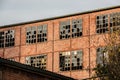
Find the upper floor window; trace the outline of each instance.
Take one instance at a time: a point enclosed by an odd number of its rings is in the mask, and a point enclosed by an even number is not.
[[[62,22],[60,22],[60,39],[65,39],[70,38],[70,20]]]
[[[30,27],[26,28],[26,43],[30,44],[38,42],[43,42],[47,41],[47,25],[45,24],[43,25],[41,25],[37,27]]]
[[[76,20],[72,20],[72,37],[77,37],[82,36],[82,19],[74,19]]]
[[[32,43],[36,43],[36,27],[29,27],[27,28],[26,37],[26,42],[30,44]]]
[[[102,65],[104,65],[106,62],[108,57],[108,53],[106,52],[104,47],[101,47],[97,48],[97,59],[96,57],[97,64]]]
[[[4,39],[5,37],[4,32],[0,32],[0,48],[4,48]]]
[[[0,48],[9,47],[16,45],[15,44],[15,39],[14,32],[15,34],[14,30],[10,30],[6,31],[0,32]]]
[[[110,29],[111,31],[116,30],[119,28],[120,28],[120,12],[116,12],[118,13],[114,13],[110,14]]]
[[[47,25],[46,24],[44,25],[39,26],[37,30],[38,30],[37,35],[37,42],[43,42],[47,41]]]
[[[60,39],[67,39],[71,37],[74,37],[72,38],[82,36],[82,19],[73,19],[71,23],[70,20],[60,22]]]
[[[46,69],[47,56],[48,55],[38,55],[36,56],[32,56],[26,57],[26,64],[30,65],[34,67],[37,67],[42,69]]]
[[[97,16],[96,19],[96,33],[100,33],[99,34],[108,32],[108,15],[99,15],[101,16]]]
[[[74,51],[68,52],[70,51],[66,52],[60,52],[60,59],[59,64],[60,62],[59,66],[60,64],[60,71],[64,71],[75,70],[82,69],[83,65],[82,62],[83,64],[82,57],[82,51],[80,50],[76,51]]]
[[[9,31],[5,31],[5,47],[7,47],[14,46],[15,40],[14,34],[14,30],[7,30]]]

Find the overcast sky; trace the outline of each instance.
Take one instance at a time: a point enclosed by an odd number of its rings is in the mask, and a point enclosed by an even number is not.
[[[87,11],[96,9],[108,7],[120,5],[120,0],[0,0],[0,26],[11,24],[19,23],[21,22],[25,22],[29,21],[42,19],[47,18],[58,16],[59,16],[75,13]]]

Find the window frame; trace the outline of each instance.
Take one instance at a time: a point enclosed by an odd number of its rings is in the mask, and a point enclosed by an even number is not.
[[[108,58],[108,52],[105,51],[105,47],[106,49],[105,45],[104,47],[97,47],[96,50],[96,65],[100,65],[104,66],[107,62],[105,62],[109,60],[105,60]],[[98,58],[100,57],[100,54],[102,58],[101,60],[100,58],[98,63]],[[99,49],[102,51],[97,52],[98,50]],[[99,57],[97,56],[99,55]]]
[[[96,34],[104,34],[109,32],[109,14],[100,14],[100,15],[96,15],[96,18],[95,18],[95,24],[96,24],[95,26],[97,27],[95,29]],[[107,16],[107,19],[104,20],[103,18],[104,18],[104,16]],[[105,23],[103,21],[105,21]],[[104,27],[103,25],[105,25]],[[98,17],[99,17],[99,20]],[[98,22],[99,21],[99,23]],[[100,23],[100,22],[102,22]],[[100,26],[100,25],[102,25]],[[100,17],[101,17],[101,18]],[[106,17],[105,17],[106,18]],[[98,19],[98,20],[97,19]],[[106,21],[107,20],[107,21]],[[107,24],[107,25],[106,24]],[[98,26],[99,26],[99,27]],[[105,31],[104,30],[105,30]],[[101,31],[101,32],[100,32]]]
[[[48,58],[47,54],[38,54],[40,55],[27,56],[26,56],[25,60],[25,64],[35,67],[46,70],[47,68],[47,64],[48,60],[47,62]],[[44,59],[45,62],[43,63],[39,63]],[[33,60],[31,60],[32,57]],[[35,63],[34,64],[34,62],[35,62]],[[33,64],[32,65],[32,63],[33,63]],[[39,64],[39,65],[38,66],[38,64]],[[44,64],[44,65],[43,66],[43,64]]]
[[[34,26],[31,26],[33,27],[27,27],[26,30],[26,44],[32,44],[36,43],[36,40],[34,41],[34,38],[32,38],[34,35],[37,40],[37,36],[36,35],[37,34],[36,29],[38,27]],[[35,33],[33,32],[36,32],[36,34]],[[31,42],[32,40],[33,42]],[[34,28],[34,29],[33,30],[33,28]]]
[[[7,29],[9,30],[0,31],[0,33],[2,33],[4,34],[0,36],[4,36],[2,40],[3,40],[3,44],[2,42],[3,46],[4,47],[0,47],[1,48],[5,48],[14,47],[15,45],[15,36],[16,32],[15,34],[15,29]]]
[[[84,56],[83,50],[75,50],[71,51],[67,51],[61,52],[59,54],[59,71],[74,71],[75,69],[75,71],[78,70],[82,70],[83,69],[83,54]],[[70,69],[66,70],[65,69],[65,67],[61,67],[61,59],[60,61],[61,56],[60,55],[65,53],[68,52],[69,52],[70,57],[69,61],[70,59],[69,64],[70,62]],[[79,62],[80,63],[82,64],[78,66],[80,67],[78,68],[74,68],[74,70],[72,65],[73,61],[71,60],[73,60],[72,56],[72,52],[78,52],[76,53],[79,54],[78,51],[79,53],[80,51],[82,56],[78,59],[81,59],[82,57],[82,61]],[[77,60],[78,58],[73,59],[77,62],[76,63],[78,62]],[[79,65],[77,63],[77,66],[76,67]],[[63,57],[63,56],[62,55],[62,57]],[[64,55],[64,57],[65,57],[65,56]],[[63,68],[63,69],[62,70],[62,68]]]
[[[76,18],[63,20],[59,21],[59,39],[62,40],[74,38],[78,38],[82,36],[83,36],[83,18],[81,16],[80,18]],[[61,25],[62,27],[61,23],[66,23],[64,22],[69,22],[70,29],[69,34],[70,37],[68,38],[63,38],[61,39],[60,35],[61,37]],[[73,31],[72,33],[73,24],[74,26],[73,21],[73,20],[76,21],[77,24],[80,25],[81,29],[78,27],[80,29],[79,34],[80,32],[81,31],[82,31],[80,36],[76,36],[72,37]],[[80,21],[80,23],[77,23],[77,21]],[[76,32],[75,34],[77,34]],[[75,27],[75,29],[76,29],[76,28]]]
[[[48,40],[48,24],[42,24],[38,26],[26,27],[26,44],[28,45],[33,44],[45,42],[49,41]],[[27,34],[27,31],[28,33],[27,28],[31,28],[30,29],[29,33],[33,27],[37,28],[35,29],[36,33],[36,41],[32,43],[31,42],[27,42],[27,40],[30,40],[28,39],[27,38],[27,36],[30,36],[28,35]],[[39,28],[37,27],[42,27],[42,32],[43,30],[44,25],[46,28],[46,37],[45,35],[46,40],[44,40],[41,42],[38,41],[38,37],[39,38],[38,36],[39,34],[38,30]],[[42,34],[43,35],[43,31]],[[43,38],[44,38],[45,37],[43,37]]]
[[[37,43],[47,42],[48,40],[48,24],[44,24],[37,26]],[[42,38],[45,38],[43,39],[47,38],[46,39],[45,41],[39,42],[38,39],[38,34],[39,36],[38,29],[39,31],[38,27],[42,27],[42,31],[43,31],[41,34],[43,35],[44,34],[44,27],[46,27],[46,36]]]
[[[120,29],[119,25],[120,27],[120,11],[118,12],[113,12],[108,14],[104,14],[96,15],[96,20],[95,21],[96,27],[95,32],[96,30],[96,34],[104,34],[110,32],[116,31],[116,30]],[[107,15],[108,17],[108,21],[107,22],[108,26],[108,30],[103,33],[104,32],[100,33],[100,30],[98,33],[97,31],[97,18],[98,16],[102,16],[103,15]],[[113,18],[117,19],[113,22]],[[114,25],[114,23],[115,23],[115,24]]]
[[[72,38],[77,38],[83,36],[83,19],[82,18],[72,19],[72,21],[71,21],[71,36]],[[77,28],[74,29],[78,29],[79,28],[81,30],[79,31],[79,35],[81,31],[82,34],[78,36],[75,36],[75,37],[72,36],[73,35],[73,31],[72,31],[73,30],[73,26],[74,24],[73,24],[74,21],[77,21],[76,24],[78,25],[79,24],[79,27],[78,26],[76,26]],[[78,21],[81,21],[78,23]],[[77,31],[76,34],[77,34]],[[81,28],[81,29],[80,28]]]
[[[66,39],[70,39],[71,37],[70,33],[71,35],[71,26],[70,19],[67,20],[61,21],[59,23],[59,39],[62,40]],[[64,29],[60,27],[66,27],[69,26],[70,27],[69,31],[70,30],[68,34],[64,34],[64,35],[68,35],[68,38],[63,38],[61,39],[61,29]],[[67,23],[67,26],[66,25]],[[63,25],[64,25],[65,26],[63,26]],[[65,29],[65,31],[66,31],[66,30]]]
[[[110,32],[112,32],[118,29],[120,29],[120,12],[113,12],[115,13],[110,13],[110,19],[109,23],[110,27]],[[114,21],[113,22],[113,18],[117,19],[116,18],[118,19]],[[115,24],[114,25],[114,23],[115,23]]]

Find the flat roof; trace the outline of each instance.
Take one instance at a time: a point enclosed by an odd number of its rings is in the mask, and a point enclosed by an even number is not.
[[[116,5],[118,6],[115,6],[104,8],[97,9],[83,12],[71,14],[60,16],[48,18],[37,20],[30,21],[26,22],[17,23],[13,24],[0,26],[0,28],[5,28],[17,26],[22,25],[34,23],[46,21],[53,20],[57,19],[62,18],[73,16],[85,14],[96,12],[108,10],[118,8],[120,8],[120,5]]]

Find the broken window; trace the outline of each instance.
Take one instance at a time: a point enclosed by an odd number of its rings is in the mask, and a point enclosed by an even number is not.
[[[66,71],[75,70],[82,69],[83,65],[82,67],[83,60],[82,62],[82,52],[80,49],[79,51],[65,52],[60,52],[60,71]]]
[[[0,33],[0,48],[9,47],[16,45],[15,44],[15,38],[14,34],[15,34],[14,30],[9,30],[1,32]]]
[[[26,64],[39,68],[44,69],[46,69],[47,56],[48,55],[38,55],[36,56],[32,56],[26,57]]]
[[[105,47],[101,47],[97,48],[97,58],[96,59],[97,65],[102,65],[106,64],[106,62],[108,58],[108,54],[105,50]]]
[[[37,42],[43,42],[47,41],[47,25],[45,24],[43,25],[42,25],[38,27],[37,38]]]
[[[77,37],[82,36],[82,19],[74,19],[76,20],[72,20],[72,37]]]
[[[101,16],[97,16],[96,19],[96,33],[98,33],[99,34],[108,32],[108,15],[99,15]]]
[[[72,70],[75,70],[82,69],[82,61],[83,63],[82,58],[82,51],[73,51],[71,52],[72,62],[71,60],[72,64]]]
[[[74,37],[72,38],[82,36],[82,19],[73,19],[71,23],[73,25],[70,25],[70,20],[60,22],[60,39],[67,39],[71,37]]]
[[[26,30],[26,43],[30,44],[38,42],[43,42],[47,41],[47,24],[43,24],[45,25],[41,25],[37,27],[28,27]]]
[[[61,52],[60,55],[60,71],[69,71],[70,69],[70,52]]]
[[[118,29],[119,27],[120,29],[120,12],[116,12],[118,13],[114,13],[110,14],[110,30],[113,31]]]
[[[7,30],[9,31],[5,31],[5,47],[7,47],[14,46],[15,42],[14,31],[15,30]]]
[[[28,27],[26,30],[26,43],[30,44],[35,43],[36,43],[36,27]]]
[[[70,38],[70,20],[66,20],[68,21],[64,21],[60,22],[60,39],[66,39]]]
[[[4,36],[5,38],[4,32],[0,32],[0,48],[4,48]]]

